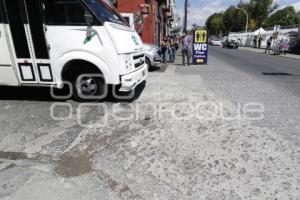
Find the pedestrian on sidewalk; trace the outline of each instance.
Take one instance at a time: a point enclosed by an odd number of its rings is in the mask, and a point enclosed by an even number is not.
[[[175,36],[174,41],[175,46],[175,50],[178,51],[179,47],[179,42],[180,44],[179,39],[177,36]]]
[[[171,61],[171,40],[170,36],[167,36],[166,45],[167,51],[166,49],[167,55],[166,53],[167,62],[170,63]]]
[[[170,41],[170,63],[174,63],[175,61],[176,48],[175,45],[174,38],[171,38]]]
[[[258,43],[258,48],[260,49],[261,48],[262,38],[263,37],[259,36]]]
[[[190,50],[191,40],[187,32],[188,31],[185,31],[184,36],[182,42],[182,62],[184,67],[185,65],[185,56],[187,59],[187,64],[190,65]]]
[[[165,37],[161,42],[161,54],[163,63],[166,63],[166,59],[167,45],[167,40]]]
[[[265,52],[266,54],[268,52],[269,54],[271,50],[271,46],[273,38],[271,36],[267,41],[267,46]]]
[[[254,36],[253,43],[254,48],[257,48],[257,36]]]

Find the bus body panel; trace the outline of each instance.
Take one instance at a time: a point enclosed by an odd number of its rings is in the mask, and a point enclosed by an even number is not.
[[[146,70],[147,67],[142,49],[143,44],[138,34],[132,28],[122,25],[109,22],[105,22],[89,26],[82,24],[77,25],[65,24],[49,24],[44,20],[41,8],[45,9],[45,5],[40,7],[38,3],[44,1],[38,0],[34,3],[29,0],[0,0],[6,4],[7,8],[7,24],[4,25],[0,23],[0,29],[1,33],[0,42],[1,46],[0,51],[0,65],[3,63],[3,67],[0,67],[0,85],[7,85],[16,86],[20,85],[37,86],[46,86],[52,85],[59,87],[63,87],[62,73],[69,62],[76,60],[82,60],[91,63],[101,71],[104,77],[106,84],[119,85],[124,85],[123,90],[128,90],[133,89],[139,83],[145,79],[147,75]],[[30,11],[35,10],[36,15],[40,14],[36,20]],[[73,66],[76,67],[85,67],[83,66]],[[73,73],[72,70],[67,73]]]
[[[109,35],[114,44],[116,49],[119,54],[130,53],[141,51],[143,48],[143,43],[138,35],[133,28],[127,27],[125,27],[121,25],[110,23],[105,23],[104,25],[107,30],[110,34]]]
[[[11,53],[10,48],[8,43],[7,34],[6,24],[2,23],[0,23],[0,85],[11,86],[18,86],[19,84],[19,82],[16,75],[11,57]]]
[[[53,67],[54,71],[54,74],[57,78],[57,83],[58,87],[61,87],[63,81],[61,76],[65,66],[70,62],[76,60],[80,60],[88,62],[92,64],[98,68],[102,73],[104,77],[107,84],[119,84],[120,80],[119,82],[118,76],[117,74],[113,74],[114,72],[115,71],[111,71],[107,64],[100,58],[91,53],[86,52],[82,51],[71,51],[66,53],[51,63]]]
[[[119,84],[119,80],[117,72],[121,67],[118,62],[117,55],[113,46],[108,37],[104,27],[89,27],[83,26],[79,27],[73,26],[47,26],[46,36],[50,46],[50,50],[51,64],[55,73],[55,77],[61,77],[61,73],[65,65],[69,62],[73,60],[83,60],[91,63],[98,67],[98,68],[103,74],[107,84]],[[56,36],[61,35],[61,38]],[[58,80],[59,83],[62,80]]]

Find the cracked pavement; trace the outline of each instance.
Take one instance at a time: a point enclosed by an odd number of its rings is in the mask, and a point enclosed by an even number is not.
[[[202,199],[207,200],[270,199],[300,199],[300,148],[267,127],[260,126],[250,121],[243,113],[240,118],[236,118],[236,105],[229,99],[221,98],[206,86],[201,74],[203,70],[219,65],[221,61],[211,57],[209,66],[201,66],[184,67],[177,65],[170,65],[163,70],[153,71],[150,75],[145,88],[137,100],[131,103],[119,103],[109,102],[94,104],[80,104],[72,101],[64,102],[57,102],[49,99],[45,89],[25,89],[21,95],[18,88],[11,90],[19,95],[6,94],[0,99],[0,200],[52,200],[61,199],[68,200],[117,199],[147,200]],[[228,118],[214,117],[215,109],[212,105],[222,106],[222,111]],[[52,120],[50,110],[52,109],[55,116],[69,118],[62,120]],[[190,71],[198,73],[181,73]],[[56,107],[52,107],[55,103],[59,103]],[[7,92],[10,88],[4,88]],[[80,122],[85,126],[80,126]]]

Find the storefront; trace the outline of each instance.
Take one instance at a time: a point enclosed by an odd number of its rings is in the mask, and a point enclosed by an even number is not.
[[[132,27],[133,26],[140,35],[144,43],[159,44],[162,38],[163,37],[168,34],[170,20],[174,19],[173,14],[171,11],[170,0],[129,0],[131,1],[125,0],[110,0],[117,9],[129,23]]]

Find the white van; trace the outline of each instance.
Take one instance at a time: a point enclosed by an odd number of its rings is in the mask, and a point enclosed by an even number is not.
[[[143,51],[143,44],[139,36],[115,10],[114,8],[103,0],[0,0],[0,85],[13,86],[54,86],[61,89],[67,81],[71,83],[73,87],[74,96],[80,99],[87,97],[98,97],[103,93],[105,85],[117,85],[118,90],[126,92],[133,90],[138,84],[144,81],[148,74]]]

